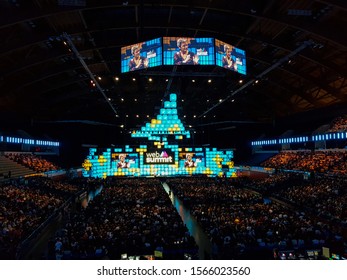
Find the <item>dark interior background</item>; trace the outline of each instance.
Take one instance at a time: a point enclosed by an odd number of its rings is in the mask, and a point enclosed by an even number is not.
[[[5,0],[0,2],[0,128],[2,134],[19,135],[28,134],[34,137],[48,137],[62,142],[61,156],[72,164],[80,164],[85,152],[80,144],[95,144],[102,146],[129,144],[132,140],[129,132],[143,125],[157,115],[168,88],[168,79],[173,78],[169,91],[178,94],[179,115],[186,126],[191,125],[193,140],[188,144],[235,148],[236,161],[250,155],[250,141],[262,136],[277,137],[289,129],[298,134],[309,133],[336,117],[347,113],[347,38],[345,28],[347,24],[347,2],[342,0],[319,1],[315,0],[277,0],[174,1],[42,0]],[[248,75],[244,76],[215,66],[178,67],[173,76],[173,67],[163,66],[134,73],[120,74],[120,47],[163,36],[214,37],[246,50]],[[90,70],[96,77],[107,98],[91,85],[89,76],[75,55],[63,44],[61,36],[64,32],[68,34]],[[296,54],[294,52],[308,40],[311,44]],[[239,91],[242,85],[256,79],[260,80]],[[261,75],[266,69],[272,69],[267,74]],[[220,99],[227,101],[218,105]],[[117,112],[113,111],[108,101]]]

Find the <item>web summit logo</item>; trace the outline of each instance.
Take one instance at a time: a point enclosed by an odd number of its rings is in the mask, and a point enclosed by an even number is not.
[[[146,158],[145,156],[146,162],[146,163],[151,164],[156,164],[160,163],[167,164],[172,164],[173,162],[173,158],[164,150],[165,151],[158,152],[158,151],[146,153]]]

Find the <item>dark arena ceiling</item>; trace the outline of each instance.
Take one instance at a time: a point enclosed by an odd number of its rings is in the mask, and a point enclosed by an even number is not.
[[[211,0],[187,1],[41,0],[1,0],[0,5],[0,105],[1,129],[37,128],[58,135],[65,132],[72,135],[77,125],[91,132],[79,134],[82,138],[92,135],[91,131],[105,129],[101,137],[124,135],[144,124],[157,115],[166,92],[176,92],[178,96],[179,115],[187,126],[202,136],[195,141],[202,143],[213,142],[212,135],[227,135],[235,132],[241,125],[253,131],[253,127],[272,126],[283,119],[301,116],[303,112],[315,112],[316,117],[331,116],[347,107],[347,0],[320,1],[316,0],[235,0],[215,1]],[[178,66],[176,70],[171,66],[162,66],[125,74],[120,74],[120,47],[147,40],[165,36],[200,37],[212,37],[229,43],[246,51],[248,74],[244,76],[216,66]],[[97,78],[104,95],[90,84],[90,77],[74,53],[64,45],[60,36],[67,33],[93,75]],[[295,53],[307,41],[310,45]],[[247,87],[239,88],[248,83]]]

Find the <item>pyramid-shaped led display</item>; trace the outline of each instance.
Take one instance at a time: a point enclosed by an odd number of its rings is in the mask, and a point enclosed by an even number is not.
[[[153,119],[139,130],[132,132],[131,137],[143,138],[147,138],[151,141],[160,141],[160,136],[174,135],[176,140],[181,140],[185,136],[186,138],[190,138],[190,132],[187,130],[185,128],[178,116],[177,109],[177,95],[172,92],[168,101],[164,101],[164,107],[160,109],[160,112],[155,119]]]

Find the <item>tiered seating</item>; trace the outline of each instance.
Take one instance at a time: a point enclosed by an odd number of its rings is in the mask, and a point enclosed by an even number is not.
[[[298,170],[311,172],[326,173],[336,174],[343,175],[347,175],[346,163],[347,159],[347,153],[345,149],[341,150],[330,150],[308,151],[283,151],[271,158],[260,164],[265,167],[269,167],[279,169]]]
[[[29,175],[33,173],[33,170],[32,170],[17,163],[4,156],[0,155],[0,181],[2,181],[10,177],[12,178],[25,177],[23,176]]]
[[[347,131],[347,116],[342,116],[333,120],[330,127],[328,131],[331,132],[336,132]]]
[[[61,169],[58,166],[51,162],[43,158],[37,156],[30,153],[6,153],[5,156],[14,161],[37,172],[43,172],[55,170]]]

